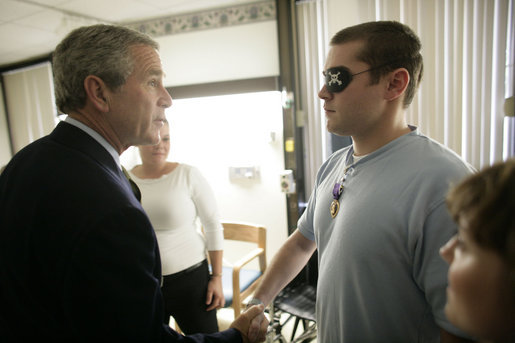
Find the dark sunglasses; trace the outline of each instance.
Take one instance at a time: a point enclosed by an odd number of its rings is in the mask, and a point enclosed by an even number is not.
[[[341,66],[330,68],[322,72],[325,78],[325,85],[328,91],[332,93],[338,93],[343,91],[350,83],[353,79],[353,75],[354,76],[370,71],[381,68],[393,62],[393,61],[375,67],[353,74],[352,75],[348,68]]]

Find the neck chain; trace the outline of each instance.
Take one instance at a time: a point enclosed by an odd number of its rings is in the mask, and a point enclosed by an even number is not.
[[[336,217],[339,211],[340,207],[339,200],[343,192],[344,188],[344,183],[350,170],[351,170],[351,166],[345,169],[343,175],[340,180],[335,183],[332,194],[333,194],[333,201],[331,202],[330,209],[330,213],[332,218]]]
[[[355,161],[352,154],[352,150],[350,150],[346,158],[346,164],[349,166],[344,169],[344,173],[340,180],[336,182],[333,188],[332,194],[333,196],[333,200],[330,205],[330,213],[333,220],[337,215],[339,211],[340,207],[339,199],[343,193],[344,189],[344,183],[348,175],[354,171],[354,166],[357,161]]]

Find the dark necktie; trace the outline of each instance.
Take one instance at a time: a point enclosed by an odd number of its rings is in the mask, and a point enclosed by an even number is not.
[[[136,183],[132,180],[127,170],[122,166],[122,170],[127,180],[129,181],[132,191],[139,202],[141,202],[141,193],[139,188]]]

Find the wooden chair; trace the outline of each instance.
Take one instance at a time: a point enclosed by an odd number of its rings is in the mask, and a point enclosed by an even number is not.
[[[246,223],[224,222],[222,225],[224,229],[224,239],[227,240],[255,243],[256,247],[251,250],[244,256],[235,261],[232,266],[223,266],[223,275],[222,280],[225,299],[225,308],[232,307],[234,311],[234,319],[240,315],[244,300],[256,289],[266,269],[266,229],[263,227]],[[248,269],[243,267],[257,258],[259,264],[259,270]]]

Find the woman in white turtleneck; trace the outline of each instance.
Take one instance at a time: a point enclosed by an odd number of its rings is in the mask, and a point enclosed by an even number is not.
[[[197,168],[189,165],[166,161],[170,148],[169,125],[166,121],[161,130],[161,140],[156,146],[139,146],[142,164],[136,166],[130,171],[130,175],[139,187],[142,195],[142,204],[153,225],[160,249],[163,279],[162,289],[165,306],[165,321],[172,315],[185,334],[200,333],[209,333],[218,331],[216,309],[225,306],[221,277],[222,273],[222,257],[223,231],[216,202],[211,188]],[[205,237],[200,233],[197,226],[197,217],[203,226]],[[212,272],[209,271],[206,250],[209,254]]]

